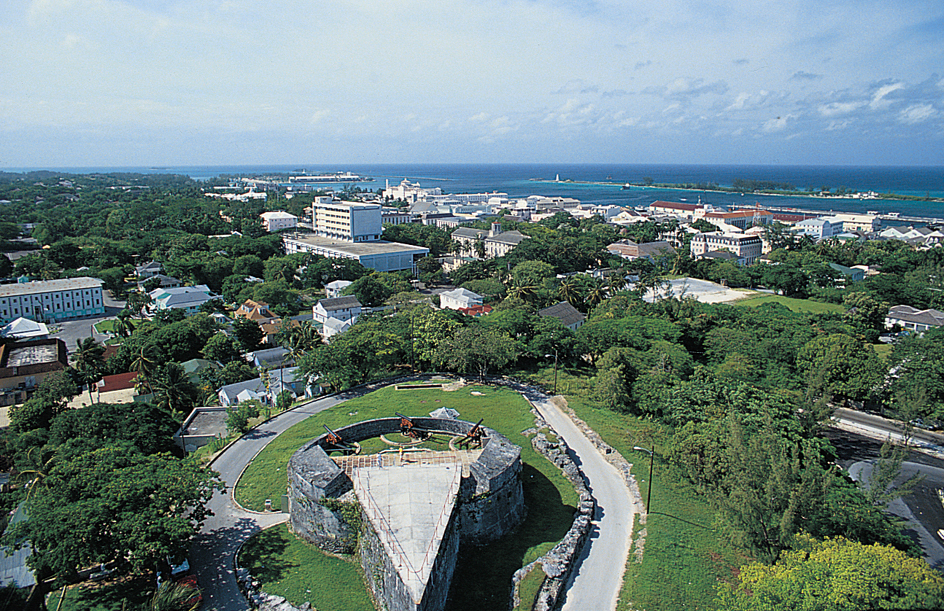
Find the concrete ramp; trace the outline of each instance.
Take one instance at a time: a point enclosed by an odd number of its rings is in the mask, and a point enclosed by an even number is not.
[[[420,604],[458,496],[462,467],[460,462],[436,465],[422,464],[382,467],[358,467],[354,469],[353,485],[355,493],[381,543],[416,605]]]

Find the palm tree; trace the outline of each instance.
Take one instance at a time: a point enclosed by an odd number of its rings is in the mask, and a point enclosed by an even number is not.
[[[167,409],[175,415],[193,407],[196,393],[193,383],[189,380],[181,366],[177,363],[169,362],[154,376],[150,383],[154,396],[154,404]]]
[[[607,293],[607,288],[605,282],[600,279],[595,279],[587,294],[586,301],[589,308],[591,309],[606,299]]]
[[[558,294],[561,299],[574,306],[578,302],[579,298],[577,291],[577,284],[573,276],[564,279],[559,286]]]
[[[176,583],[172,581],[165,581],[158,588],[152,597],[144,607],[142,611],[195,611],[200,605],[202,598],[199,589],[189,584]]]
[[[44,450],[44,447],[34,446],[26,453],[25,469],[20,469],[16,475],[16,481],[23,482],[30,488],[25,499],[28,501],[37,487],[41,486],[53,465],[54,457],[54,453],[48,450]],[[48,453],[48,458],[44,455]]]
[[[150,384],[151,375],[154,369],[155,363],[152,357],[152,352],[147,345],[142,344],[137,355],[135,357],[130,366],[131,370],[138,373],[139,383],[146,387],[149,393],[152,392],[151,383]]]
[[[118,337],[124,338],[130,336],[134,330],[134,324],[131,318],[131,310],[125,309],[120,311],[116,317],[114,327],[114,334]]]
[[[87,388],[89,392],[90,401],[92,401],[92,384],[99,380],[104,370],[104,347],[100,344],[92,337],[88,337],[78,342],[74,356],[73,364],[76,370],[79,374],[83,383]]]

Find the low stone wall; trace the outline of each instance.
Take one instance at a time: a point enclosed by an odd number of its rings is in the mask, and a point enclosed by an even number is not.
[[[574,486],[579,498],[579,503],[573,523],[564,538],[549,552],[516,572],[513,577],[513,589],[510,604],[512,608],[519,604],[518,592],[520,581],[533,570],[542,570],[546,577],[533,607],[534,611],[549,611],[555,609],[576,561],[587,542],[592,526],[592,520],[595,510],[595,501],[587,486],[582,472],[570,457],[566,444],[560,439],[556,442],[549,442],[543,433],[538,432],[532,439],[532,446],[560,469]],[[551,428],[534,409],[537,429]]]

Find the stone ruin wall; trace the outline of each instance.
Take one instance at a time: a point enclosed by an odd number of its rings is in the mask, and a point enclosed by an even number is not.
[[[526,514],[521,477],[520,448],[492,429],[483,426],[488,437],[479,459],[470,466],[470,477],[462,477],[456,509],[451,517],[421,604],[415,605],[365,515],[361,511],[361,534],[360,559],[375,597],[391,611],[435,611],[445,606],[460,542],[482,544],[498,539],[518,525]],[[295,533],[326,551],[334,553],[351,553],[355,551],[358,533],[345,521],[340,511],[327,507],[323,500],[332,499],[346,503],[357,503],[351,481],[324,450],[327,434],[304,445],[291,456],[288,468],[290,526]],[[347,442],[357,441],[399,431],[400,418],[387,418],[359,422],[335,431]],[[422,428],[460,434],[468,433],[475,424],[460,420],[413,418],[413,422]]]

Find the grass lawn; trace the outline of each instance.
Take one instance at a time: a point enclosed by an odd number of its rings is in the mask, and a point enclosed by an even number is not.
[[[894,348],[894,344],[881,343],[873,345],[871,345],[877,355],[883,362],[887,362],[890,357],[892,352]]]
[[[562,369],[558,382],[559,390],[570,389],[575,393],[566,397],[570,407],[604,439],[629,461],[644,501],[649,491],[649,459],[648,454],[631,449],[636,445],[655,449],[654,480],[642,563],[637,563],[631,555],[628,562],[618,610],[672,611],[684,609],[714,609],[715,588],[720,580],[733,580],[738,567],[750,561],[742,551],[726,543],[713,529],[715,510],[676,472],[660,460],[661,451],[672,430],[659,423],[598,407],[587,398],[589,389],[587,378],[572,376]],[[530,376],[546,388],[553,386],[553,366]]]
[[[107,319],[101,321],[94,325],[96,331],[103,334],[111,334],[115,333],[115,325],[116,321],[113,319]]]
[[[842,305],[802,299],[793,298],[770,294],[765,294],[755,297],[740,299],[730,304],[736,306],[757,307],[763,304],[772,302],[784,305],[794,312],[803,313],[811,313],[815,314],[829,312],[843,313],[845,309]]]
[[[316,547],[299,539],[289,532],[287,525],[283,523],[258,534],[244,545],[240,553],[240,563],[265,584],[264,589],[267,593],[282,596],[296,604],[308,600],[316,609],[330,609],[334,611],[374,611],[374,607],[363,583],[359,565],[353,561],[326,554]],[[358,587],[339,587],[339,584],[353,585]]]
[[[153,594],[156,585],[151,575],[123,576],[117,580],[94,583],[90,582],[67,588],[60,608],[59,606],[62,589],[56,590],[48,595],[46,603],[48,609],[63,611],[132,611],[144,607]]]
[[[324,432],[323,423],[334,429],[357,421],[390,416],[399,411],[409,416],[424,416],[442,406],[458,410],[461,419],[475,422],[484,417],[484,424],[498,431],[522,447],[523,483],[526,504],[529,508],[528,517],[513,535],[486,546],[461,549],[453,583],[453,596],[448,610],[457,611],[506,608],[513,572],[548,551],[564,536],[571,525],[576,508],[577,496],[572,486],[557,468],[532,449],[528,440],[520,432],[533,427],[534,419],[528,403],[518,394],[506,388],[473,385],[451,392],[435,389],[399,390],[388,387],[349,401],[311,417],[281,434],[254,459],[236,485],[235,494],[237,501],[249,509],[263,510],[265,499],[278,499],[285,493],[287,485],[285,471],[290,455],[303,444]],[[363,444],[375,451],[374,441]]]

